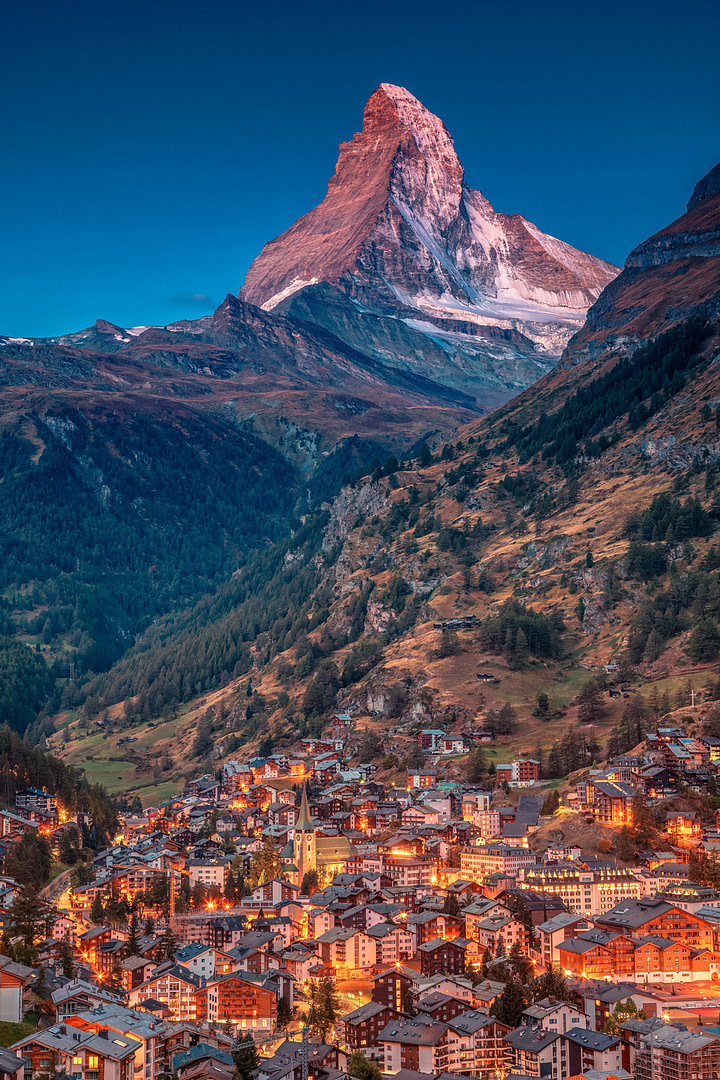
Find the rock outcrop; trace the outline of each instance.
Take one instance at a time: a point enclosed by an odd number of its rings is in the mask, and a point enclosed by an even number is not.
[[[585,325],[570,341],[562,359],[562,364],[576,364],[601,356],[604,352],[653,337],[698,312],[714,317],[720,310],[720,164],[696,184],[685,214],[638,246],[629,254],[622,273],[611,282],[588,312]]]

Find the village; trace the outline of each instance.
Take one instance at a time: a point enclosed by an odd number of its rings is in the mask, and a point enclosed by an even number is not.
[[[347,764],[343,754],[353,718],[338,713],[320,737],[298,740],[295,758],[282,753],[225,762],[216,775],[197,776],[175,799],[124,814],[112,843],[53,880],[34,897],[7,875],[0,878],[4,952],[0,959],[0,1024],[11,1033],[36,1016],[30,1030],[0,1051],[0,1074],[22,1080],[63,1074],[82,1080],[232,1080],[339,1080],[345,1077],[450,1080],[455,1076],[619,1080],[716,1076],[720,1067],[720,891],[711,879],[720,842],[720,810],[710,824],[690,809],[668,812],[660,834],[645,828],[653,807],[680,790],[700,795],[714,786],[720,763],[720,739],[662,726],[631,752],[588,770],[562,794],[540,783],[540,763],[525,757],[498,764],[491,786],[441,779],[436,762],[467,750],[463,737],[432,728],[416,734],[427,764],[408,771],[405,785],[380,784],[375,765]],[[0,852],[4,858],[28,831],[37,831],[59,847],[68,831],[93,825],[87,815],[68,816],[55,794],[31,787],[16,794],[14,810],[0,811]],[[573,818],[620,834],[664,839],[629,856],[619,843],[593,854],[564,839],[537,843],[554,825]]]

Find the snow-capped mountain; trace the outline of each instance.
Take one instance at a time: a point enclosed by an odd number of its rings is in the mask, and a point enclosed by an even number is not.
[[[585,312],[619,269],[542,232],[522,216],[498,214],[482,194],[468,187],[451,137],[443,123],[404,88],[383,83],[365,106],[362,131],[341,146],[337,165],[324,200],[279,237],[267,244],[249,269],[240,297],[270,310],[278,308],[322,323],[323,304],[312,301],[312,292],[334,286],[350,299],[355,315],[393,317],[439,341],[448,353],[449,381],[458,382],[452,369],[459,366],[467,387],[474,385],[473,366],[482,365],[482,378],[506,378],[507,389],[528,384],[559,356],[565,343],[584,321]],[[521,356],[526,369],[520,374],[512,367]],[[344,322],[353,323],[348,309]]]

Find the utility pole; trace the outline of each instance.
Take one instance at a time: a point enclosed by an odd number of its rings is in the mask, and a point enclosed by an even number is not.
[[[301,1072],[302,1080],[308,1080],[308,1041],[309,1027],[307,1021],[303,1025],[302,1031],[301,1052]]]

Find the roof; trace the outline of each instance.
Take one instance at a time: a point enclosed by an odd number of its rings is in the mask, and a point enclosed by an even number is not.
[[[683,946],[685,942],[672,940],[659,935],[646,935],[637,941],[638,947],[644,945],[652,945],[663,951],[674,946]]]
[[[471,1034],[491,1025],[498,1022],[494,1017],[482,1012],[474,1010],[470,1010],[461,1014],[449,1021],[449,1026],[454,1030],[464,1034]]]
[[[198,988],[203,985],[203,981],[200,976],[193,973],[188,969],[180,965],[174,965],[167,967],[161,965],[155,968],[147,979],[132,990],[143,989],[155,982],[159,981],[167,977],[177,979]]]
[[[457,947],[461,948],[464,946],[457,944],[460,942],[466,940],[458,938],[452,941],[448,941],[444,938],[436,937],[418,946],[418,951],[426,952],[428,953],[433,952],[439,948],[445,946]]]
[[[210,950],[211,946],[197,942],[193,942],[180,948],[175,952],[175,956],[178,961],[189,961]]]
[[[176,1070],[195,1061],[200,1061],[206,1058],[210,1058],[223,1063],[234,1066],[234,1061],[231,1054],[222,1051],[206,1043],[199,1043],[177,1054],[173,1058],[173,1070]]]
[[[62,1024],[56,1024],[49,1028],[37,1031],[14,1045],[19,1049],[28,1045],[37,1044],[52,1050],[66,1052],[75,1052],[81,1047],[92,1051],[100,1056],[122,1061],[135,1056],[137,1050],[143,1046],[142,1041],[131,1036],[112,1031],[111,1036],[106,1038],[93,1031],[85,1031]]]
[[[616,1045],[621,1041],[620,1036],[614,1036],[584,1028],[572,1028],[562,1034],[564,1038],[581,1046],[596,1051],[605,1051]]]
[[[532,1053],[538,1053],[550,1045],[559,1037],[559,1033],[523,1025],[510,1032],[505,1036],[505,1042],[509,1043],[513,1048]]]
[[[301,831],[309,831],[315,828],[310,815],[307,793],[307,787],[304,785],[301,803],[300,814],[295,827]]]
[[[528,1007],[524,1011],[524,1015],[530,1016],[534,1019],[540,1019],[552,1015],[558,1008],[567,1007],[574,1008],[578,1011],[576,1006],[572,1006],[569,1002],[553,998],[546,998]]]
[[[370,1001],[352,1012],[342,1017],[343,1022],[347,1024],[355,1025],[363,1023],[387,1009],[389,1007],[379,1002]]]
[[[673,909],[675,905],[656,898],[645,898],[641,900],[624,900],[603,915],[597,917],[596,921],[605,924],[632,929],[641,927],[653,919],[661,916]]]
[[[337,835],[339,836],[321,837],[317,837],[316,846],[317,861],[320,863],[338,860],[347,860],[352,856],[353,852],[352,845],[345,835]]]
[[[54,1006],[66,1002],[79,995],[84,995],[101,1001],[122,1003],[120,998],[88,981],[77,978],[54,990],[51,996]],[[153,962],[146,960],[143,962],[148,963]]]
[[[419,1016],[407,1021],[397,1020],[390,1021],[378,1035],[378,1042],[395,1042],[419,1046],[431,1046],[436,1045],[449,1029],[447,1024],[435,1021],[428,1021],[423,1017]]]
[[[547,933],[552,933],[567,927],[581,921],[585,921],[585,917],[577,914],[565,912],[561,912],[548,920],[538,925],[535,930]]]
[[[603,942],[579,938],[571,938],[557,945],[558,950],[575,954],[582,955],[599,946],[604,946]]]
[[[23,1059],[19,1057],[11,1050],[4,1047],[0,1047],[0,1069],[3,1073],[14,1074],[23,1066]]]
[[[0,958],[0,967],[3,971],[24,981],[28,979],[36,973],[35,969],[12,960],[8,957],[2,955]]]

